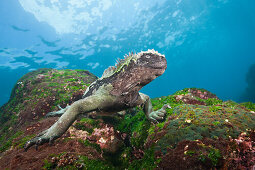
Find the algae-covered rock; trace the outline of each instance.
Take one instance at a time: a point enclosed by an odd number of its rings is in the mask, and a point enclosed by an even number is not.
[[[39,119],[49,112],[58,109],[57,105],[64,107],[68,104],[70,104],[74,101],[80,99],[83,93],[91,82],[95,81],[97,77],[87,71],[83,70],[66,70],[44,69],[40,69],[35,71],[34,71],[27,74],[17,81],[17,83],[13,88],[9,102],[2,107],[0,111],[0,123],[2,124],[9,120],[11,117],[17,119],[16,123],[19,125]]]
[[[9,102],[0,109],[0,117],[2,125],[0,132],[0,146],[1,152],[0,167],[12,169],[19,168],[27,169],[32,168],[43,169],[216,169],[242,169],[254,167],[255,161],[255,145],[255,104],[250,102],[238,104],[232,101],[222,101],[214,94],[204,89],[188,88],[178,91],[172,95],[152,99],[153,110],[159,110],[165,103],[172,107],[166,109],[167,113],[165,119],[155,124],[149,121],[140,107],[129,110],[125,115],[117,115],[113,117],[99,117],[91,114],[91,117],[80,117],[66,133],[51,146],[47,144],[39,147],[38,151],[31,149],[26,152],[22,149],[25,142],[43,130],[48,128],[58,119],[50,117],[46,118],[45,114],[58,109],[58,105],[64,107],[81,98],[83,93],[91,82],[95,81],[96,77],[87,71],[79,70],[66,70],[40,69],[24,76],[18,81],[13,90]]]
[[[47,159],[48,155],[53,154],[58,154],[62,152],[74,152],[79,155],[80,154],[87,158],[102,159],[99,152],[91,146],[86,146],[78,141],[79,138],[72,139],[64,141],[70,136],[69,132],[63,135],[64,138],[59,139],[56,143],[55,147],[53,148],[48,145],[41,148],[43,149],[39,152],[32,150],[25,153],[22,147],[23,147],[26,141],[27,141],[43,130],[50,127],[55,122],[57,118],[45,118],[45,114],[51,111],[58,110],[58,105],[63,107],[74,102],[75,101],[80,99],[88,86],[98,78],[86,70],[66,70],[44,69],[41,69],[28,73],[18,80],[12,91],[10,99],[8,103],[1,107],[0,112],[0,157],[1,155],[0,164],[2,168],[7,168],[14,169],[18,167],[22,169],[29,169],[29,167],[38,168],[38,169],[42,168],[44,159]],[[36,159],[33,157],[37,155]]]
[[[158,158],[162,159],[158,166],[159,168],[182,169],[202,169],[221,168],[226,167],[231,169],[250,168],[255,164],[254,155],[254,141],[255,117],[254,111],[253,111],[255,104],[251,103],[247,103],[239,104],[232,101],[221,101],[215,96],[204,90],[191,88],[193,89],[187,89],[177,92],[173,95],[160,98],[154,99],[153,104],[155,108],[157,108],[164,104],[169,104],[173,107],[167,111],[167,116],[166,120],[154,126],[150,126],[149,133],[146,143],[147,147],[153,147],[155,152],[159,154]],[[246,140],[253,144],[248,145],[244,142],[238,142],[238,138],[245,133]],[[193,96],[192,104],[190,104],[190,100],[183,100],[186,96]],[[199,95],[193,95],[190,93],[195,91],[200,91]],[[248,149],[243,150],[244,144]],[[206,98],[205,93],[210,95]],[[183,96],[181,100],[179,96]]]
[[[168,147],[175,147],[180,141],[185,140],[196,140],[206,138],[210,138],[216,140],[220,138],[226,139],[233,138],[237,138],[240,133],[247,131],[247,129],[255,129],[255,118],[254,114],[246,110],[239,106],[227,107],[228,102],[224,102],[220,105],[213,105],[209,106],[193,105],[185,104],[175,107],[172,114],[175,118],[170,120],[165,130],[167,131],[164,137],[161,138],[157,143],[157,147],[161,150]]]
[[[23,131],[25,127],[28,127],[31,123],[36,122],[46,115],[49,112],[58,109],[57,105],[64,107],[69,104],[81,98],[83,93],[91,82],[95,81],[97,77],[93,75],[87,71],[83,70],[66,70],[44,69],[40,69],[35,71],[28,73],[18,80],[12,91],[10,99],[8,103],[1,107],[0,112],[0,125],[1,129],[0,132],[1,136],[0,141],[1,141],[0,150],[3,151],[7,149],[7,147],[2,148],[4,142],[2,141],[7,139],[13,134],[20,130]],[[34,127],[30,127],[30,130],[38,129],[35,125]]]

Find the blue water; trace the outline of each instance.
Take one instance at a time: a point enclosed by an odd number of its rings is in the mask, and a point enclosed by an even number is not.
[[[166,55],[168,63],[167,71],[160,77],[141,90],[152,97],[168,95],[178,90],[188,87],[196,87],[208,89],[224,100],[245,101],[245,98],[240,99],[247,86],[246,77],[248,70],[255,61],[255,0],[163,0],[159,1],[149,0],[134,1],[136,0],[122,1],[104,0],[100,1],[92,0],[70,0],[66,1],[54,0],[0,0],[0,80],[0,106],[8,101],[12,87],[21,76],[30,71],[40,68],[75,69],[87,69],[99,77],[108,66],[114,65],[116,59],[121,57],[130,52],[138,52],[152,48]],[[255,73],[248,76],[255,77]]]

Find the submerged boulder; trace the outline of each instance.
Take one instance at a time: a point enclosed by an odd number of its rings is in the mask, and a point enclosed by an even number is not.
[[[255,164],[255,142],[254,137],[255,123],[254,104],[248,103],[239,104],[232,101],[224,101],[207,91],[193,88],[191,89],[185,89],[170,96],[164,97],[154,101],[154,107],[168,103],[173,107],[167,111],[167,116],[166,120],[154,126],[150,127],[148,136],[145,145],[148,148],[152,148],[161,160],[158,166],[159,168],[182,169],[203,169],[222,168],[239,169],[252,168]],[[187,100],[178,100],[180,95],[184,96],[191,95],[195,90],[198,95],[194,95],[193,99],[200,102],[192,102],[187,104]],[[242,141],[238,142],[238,141],[243,136]],[[204,95],[208,93],[208,97]],[[249,142],[248,144],[243,141]]]
[[[20,169],[29,169],[29,167],[38,168],[38,169],[42,168],[44,161],[49,155],[53,154],[57,155],[63,152],[74,152],[77,154],[81,154],[85,155],[89,153],[91,154],[90,158],[102,158],[96,149],[90,146],[84,147],[84,144],[77,144],[77,137],[71,141],[64,141],[70,136],[69,132],[65,133],[62,138],[57,141],[55,147],[50,147],[49,145],[43,146],[41,152],[30,150],[26,153],[24,152],[23,147],[26,141],[30,139],[40,132],[50,127],[57,119],[52,117],[48,118],[44,118],[46,114],[51,111],[58,110],[58,106],[64,107],[67,105],[72,103],[77,100],[81,99],[84,92],[89,85],[97,79],[96,76],[85,70],[66,70],[45,69],[41,69],[28,73],[18,80],[12,91],[9,102],[0,108],[0,167],[9,169],[7,168],[15,169],[15,167],[24,167]],[[37,154],[37,158],[33,157]]]
[[[0,110],[0,120],[1,124],[2,124],[11,119],[15,119],[15,123],[18,125],[22,125],[25,123],[29,123],[33,121],[33,120],[37,120],[45,116],[50,111],[58,109],[57,105],[64,107],[69,104],[81,98],[88,85],[98,78],[86,70],[66,70],[44,69],[40,69],[35,71],[34,71],[27,74],[17,81],[17,83],[13,88],[9,102],[3,106]]]
[[[197,105],[193,105],[185,104],[175,107],[172,112],[173,119],[163,122],[168,125],[165,130],[167,130],[166,135],[160,139],[157,143],[157,147],[162,150],[168,147],[175,147],[180,141],[185,140],[190,140],[192,141],[200,139],[207,138],[217,140],[220,138],[227,139],[232,138],[236,138],[243,132],[245,132],[250,129],[255,129],[255,115],[239,106],[228,107],[229,102],[224,102],[220,105],[204,106]]]
[[[201,105],[210,105],[212,101],[216,101],[218,100],[220,101],[218,97],[210,92],[204,89],[192,88],[186,88],[186,89],[179,91],[175,93],[175,98],[177,102],[181,101],[186,104]]]
[[[250,102],[241,104],[230,101],[222,101],[214,94],[204,89],[192,88],[186,88],[168,96],[152,99],[153,110],[159,110],[165,103],[172,107],[166,109],[167,113],[165,119],[155,124],[149,121],[140,107],[130,110],[124,115],[119,115],[112,117],[95,117],[92,113],[91,117],[80,117],[61,138],[57,139],[52,146],[47,144],[39,147],[38,151],[31,149],[26,152],[22,149],[25,142],[49,127],[58,119],[53,117],[45,118],[46,113],[58,110],[58,105],[64,107],[81,98],[84,92],[91,82],[98,78],[85,70],[65,70],[41,69],[24,75],[14,87],[9,102],[0,108],[0,120],[2,124],[0,132],[0,167],[10,169],[20,168],[25,169],[33,168],[56,169],[60,168],[79,169],[216,169],[242,169],[255,167],[255,104]]]

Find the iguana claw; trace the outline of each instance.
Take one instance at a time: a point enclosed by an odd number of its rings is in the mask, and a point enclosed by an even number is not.
[[[47,130],[44,131],[37,136],[30,140],[25,144],[24,149],[26,151],[31,147],[34,145],[35,145],[35,149],[38,150],[38,146],[39,146],[45,143],[50,142],[48,143],[52,144],[53,140],[57,138],[52,137],[48,137],[47,134],[46,136]]]
[[[155,123],[158,123],[159,120],[163,120],[165,116],[166,112],[166,108],[171,108],[169,105],[165,104],[162,108],[156,111],[151,112],[149,115],[149,119]]]

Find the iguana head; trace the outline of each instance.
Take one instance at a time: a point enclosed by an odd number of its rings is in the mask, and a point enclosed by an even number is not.
[[[150,69],[154,73],[156,77],[162,75],[167,67],[167,63],[164,55],[163,55],[152,49],[153,50],[143,51],[137,54],[131,53],[128,55],[126,55],[124,59],[119,59],[115,65],[116,66],[111,66],[105,70],[101,78],[106,78],[120,73],[121,72],[127,72],[131,69],[138,68],[143,68],[147,70]]]
[[[167,67],[167,62],[165,56],[153,50],[149,50],[147,51],[138,53],[133,57],[135,58],[134,67],[136,67],[133,72],[137,74],[137,76],[134,76],[140,84],[144,86],[145,85],[149,83],[156,78],[164,73]]]
[[[139,67],[143,68],[143,67],[151,70],[155,75],[157,77],[163,74],[165,70],[167,67],[167,62],[164,55],[161,54],[154,50],[148,50],[148,51],[137,53],[139,54],[135,55],[136,61],[136,65]]]
[[[101,78],[102,79],[106,78],[107,79],[111,79],[112,85],[116,88],[114,88],[116,92],[115,94],[117,95],[121,93],[125,93],[129,91],[138,91],[144,86],[159,76],[162,75],[167,67],[167,63],[164,55],[163,55],[159,53],[154,50],[150,50],[146,51],[135,54],[132,53],[128,55],[123,59],[119,60],[115,67],[110,67],[106,70]]]

